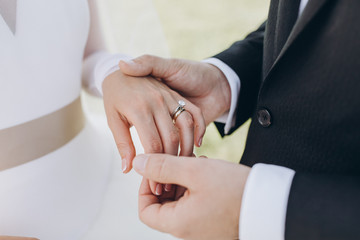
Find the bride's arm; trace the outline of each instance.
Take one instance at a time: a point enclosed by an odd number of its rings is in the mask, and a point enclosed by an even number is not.
[[[110,54],[107,48],[105,39],[104,34],[102,30],[101,23],[99,16],[99,11],[98,7],[97,0],[88,0],[89,7],[90,13],[90,27],[88,39],[85,50],[84,56],[83,71],[83,75],[82,79],[83,83],[83,86],[90,94],[101,97],[102,95],[102,84],[105,78],[112,73],[119,69],[118,64],[119,60],[123,60],[130,59],[130,57],[122,54]]]
[[[85,52],[83,76],[83,86],[91,93],[99,96],[103,95],[105,108],[108,122],[123,161],[123,171],[126,173],[130,171],[132,167],[132,161],[136,154],[129,129],[132,125],[136,128],[141,142],[144,147],[145,153],[165,153],[177,156],[180,142],[181,150],[180,154],[184,156],[192,156],[195,137],[195,142],[204,135],[206,126],[201,111],[194,105],[159,81],[151,77],[132,77],[124,75],[119,69],[118,62],[125,59],[130,59],[130,57],[120,54],[111,54],[107,51],[101,28],[96,4],[96,0],[88,0],[90,9],[91,19],[91,24],[89,37]],[[171,114],[177,107],[179,99],[186,102],[186,111],[179,116],[174,126],[172,119]],[[151,190],[158,195],[162,193],[162,186],[155,183],[151,183]]]

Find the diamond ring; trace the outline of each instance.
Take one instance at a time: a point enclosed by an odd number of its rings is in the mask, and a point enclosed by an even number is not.
[[[178,103],[179,104],[176,109],[172,112],[171,116],[174,124],[176,123],[176,119],[178,118],[181,113],[185,111],[185,108],[184,108],[186,104],[185,101],[181,100],[179,100]]]

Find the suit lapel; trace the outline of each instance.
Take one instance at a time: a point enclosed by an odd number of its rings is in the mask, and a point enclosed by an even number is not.
[[[277,65],[279,61],[284,55],[297,38],[306,27],[316,15],[319,11],[325,4],[328,0],[309,0],[309,4],[305,7],[304,11],[295,24],[289,36],[289,37],[272,66],[265,76],[264,80],[265,79],[276,65]]]

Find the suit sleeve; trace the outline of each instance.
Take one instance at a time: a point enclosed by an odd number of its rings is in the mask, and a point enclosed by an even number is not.
[[[263,23],[257,30],[249,34],[244,40],[236,42],[228,49],[214,56],[229,66],[239,77],[241,81],[241,86],[236,113],[235,126],[229,131],[229,135],[233,132],[245,122],[249,119],[254,111],[261,82],[262,72],[263,50],[263,46],[266,23]],[[224,124],[220,123],[215,123],[221,135],[224,136]]]
[[[360,176],[349,176],[317,174],[301,173],[301,172],[296,173],[292,183],[288,204],[286,219],[285,240],[302,240],[304,239],[311,240],[360,239],[359,217],[360,215]]]

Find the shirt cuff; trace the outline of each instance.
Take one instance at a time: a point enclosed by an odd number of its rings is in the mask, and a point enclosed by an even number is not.
[[[265,239],[284,240],[286,215],[289,194],[292,182],[295,172],[291,169],[279,166],[264,164],[256,164],[253,167],[248,177],[243,196],[240,216],[239,229],[239,235],[241,240],[261,240]]]
[[[239,76],[226,64],[220,60],[216,58],[211,58],[203,60],[203,62],[213,65],[222,71],[229,83],[231,91],[231,103],[230,110],[214,121],[218,122],[225,123],[224,131],[227,135],[231,129],[231,128],[235,126],[235,111],[237,106],[238,98],[240,91],[241,84]]]
[[[91,93],[98,96],[103,96],[102,88],[102,84],[105,78],[111,74],[119,69],[118,64],[120,60],[128,60],[132,59],[130,56],[122,54],[112,54],[102,51],[100,51],[93,54],[86,58],[83,64],[83,82],[86,89]]]

